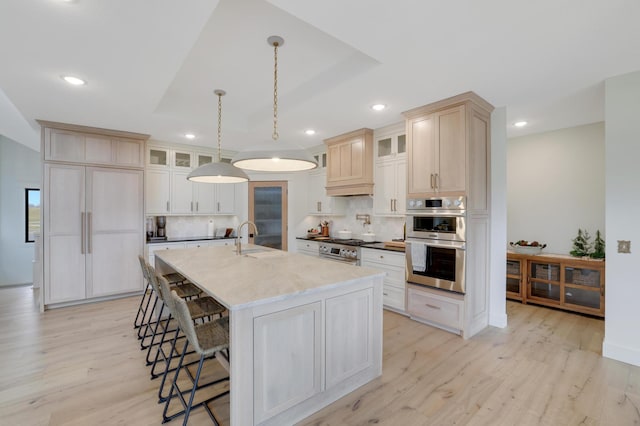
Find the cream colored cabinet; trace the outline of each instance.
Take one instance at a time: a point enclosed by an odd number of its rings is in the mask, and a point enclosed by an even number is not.
[[[387,250],[371,249],[363,247],[361,250],[362,255],[361,266],[370,267],[380,269],[386,272],[383,287],[383,303],[386,307],[399,312],[404,313],[406,309],[405,302],[406,297],[405,264],[405,254]]]
[[[311,215],[343,215],[346,207],[346,202],[345,198],[328,196],[325,188],[326,182],[326,173],[322,171],[314,171],[309,174],[308,197],[308,213]]]
[[[412,318],[419,320],[428,324],[434,325],[452,332],[463,334],[464,314],[464,300],[463,296],[458,294],[435,291],[425,287],[410,285],[407,291],[408,311]]]
[[[464,195],[466,188],[466,168],[465,105],[455,107],[412,119],[408,121],[409,139],[408,159],[409,157],[408,192],[410,196],[430,196],[437,193],[455,195]]]
[[[326,183],[327,195],[332,196],[359,195],[373,195],[373,131],[369,129],[362,129],[331,138],[324,141],[327,147],[327,175]]]
[[[404,123],[401,123],[376,130],[374,134],[375,148],[375,160],[374,214],[384,216],[403,216],[406,212],[407,173],[406,136]]]
[[[175,243],[153,244],[147,244],[147,248],[148,258],[149,264],[155,267],[155,252],[165,250],[178,249],[185,248],[185,242],[177,242]]]
[[[116,165],[126,167],[144,167],[144,142],[140,140],[129,139],[110,135],[102,135],[79,131],[45,127],[44,132],[44,161],[55,161],[102,165]],[[87,129],[81,126],[67,126],[70,128]],[[45,125],[48,122],[40,122]]]
[[[142,291],[142,278],[136,257],[144,252],[144,171],[144,144],[148,135],[44,121],[38,121],[42,128],[41,148],[43,153],[43,201],[42,258],[43,262],[41,302],[43,308],[58,306]]]
[[[147,165],[145,198],[146,202],[146,211],[147,215],[160,214],[186,215],[207,214],[221,214],[230,215],[235,214],[235,185],[197,183],[191,182],[187,178],[192,169],[211,162],[214,158],[213,154],[186,149],[161,146],[149,145],[147,149]]]
[[[406,157],[398,159],[388,160],[377,162],[375,178],[376,184],[374,190],[374,211],[376,215],[395,216],[403,216],[406,212],[406,186],[407,164]]]
[[[444,196],[467,196],[467,213],[487,214],[489,209],[489,164],[490,118],[493,107],[473,92],[469,92],[405,112],[407,135],[407,153],[408,165],[407,196],[411,198],[431,197],[435,195]]]
[[[165,215],[171,213],[171,201],[170,194],[171,176],[168,170],[147,169],[145,172],[145,189],[146,211],[147,215]]]
[[[45,192],[44,233],[44,304],[50,305],[133,292],[142,290],[142,281],[136,257],[143,251],[143,171],[137,170],[91,167],[75,165],[51,164],[46,163],[44,167]]]
[[[322,377],[324,361],[323,316],[322,302],[316,302],[257,317],[253,320],[254,386],[254,424],[258,424],[289,409],[324,390]],[[342,323],[342,329],[346,329]]]
[[[318,257],[319,255],[319,243],[316,241],[303,240],[297,239],[296,244],[297,252],[303,254],[311,256]]]

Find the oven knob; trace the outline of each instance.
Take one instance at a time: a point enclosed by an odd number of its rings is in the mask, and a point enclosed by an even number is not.
[[[350,257],[354,259],[357,257],[356,251],[355,250],[351,250],[353,251],[350,251]]]
[[[411,207],[414,207],[415,205],[415,201],[413,200],[409,200],[408,204],[410,208]]]
[[[421,207],[423,204],[422,200],[417,200],[416,203],[416,207]]]
[[[459,207],[461,205],[461,201],[457,199],[454,201],[454,205],[457,207]]]
[[[445,199],[444,198],[443,203],[445,207],[450,207],[451,203],[451,201],[447,199]]]

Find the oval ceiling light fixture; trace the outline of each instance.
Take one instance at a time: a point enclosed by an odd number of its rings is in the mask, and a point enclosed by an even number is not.
[[[313,129],[308,129],[303,132],[307,135],[313,135],[317,132]]]
[[[221,122],[222,106],[221,97],[225,95],[225,91],[217,89],[213,92],[218,96],[218,150],[217,161],[200,166],[194,170],[188,175],[187,179],[191,181],[203,183],[239,183],[248,181],[249,178],[244,171],[228,163],[221,162]]]
[[[385,109],[386,107],[386,105],[384,104],[375,104],[371,106],[371,109],[375,111],[381,111]]]
[[[527,125],[529,123],[526,121],[518,121],[513,124],[516,127],[523,127]]]
[[[233,158],[231,163],[235,166],[248,170],[268,172],[289,172],[309,170],[316,168],[318,164],[306,150],[299,148],[293,148],[285,146],[286,144],[280,142],[272,147],[264,148],[254,151],[240,152]],[[278,109],[278,48],[284,44],[283,38],[278,36],[272,36],[267,39],[268,44],[274,48],[274,79],[273,102],[273,128],[272,139],[275,143],[279,137],[277,125],[278,117],[277,113]]]
[[[196,138],[195,134],[191,133],[186,133],[184,136],[186,138],[191,140]]]
[[[87,84],[88,83],[84,80],[79,78],[71,75],[62,75],[61,77],[63,80],[69,84],[76,86],[82,86]]]

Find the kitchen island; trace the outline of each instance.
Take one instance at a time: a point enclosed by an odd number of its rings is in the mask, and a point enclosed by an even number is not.
[[[178,271],[228,308],[230,318],[230,416],[232,425],[274,425],[293,424],[382,374],[382,286],[384,273],[374,269],[351,266],[299,254],[279,251],[253,245],[245,245],[243,254],[238,257],[233,246],[169,250],[156,253],[156,266],[159,272]]]

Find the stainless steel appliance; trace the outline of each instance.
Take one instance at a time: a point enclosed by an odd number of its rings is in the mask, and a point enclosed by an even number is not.
[[[407,281],[412,283],[439,288],[460,293],[465,293],[466,233],[466,201],[464,197],[442,197],[423,199],[411,199],[407,201],[406,231],[407,235],[406,246]]]
[[[416,199],[408,199],[407,204],[406,227],[406,236],[409,238],[426,238],[440,240],[465,241],[465,211],[466,205],[464,197],[442,197],[440,198]]]
[[[327,259],[337,261],[348,264],[356,265],[360,265],[361,253],[360,246],[366,244],[370,244],[372,243],[357,239],[330,239],[332,240],[322,241],[319,245],[319,257]]]

